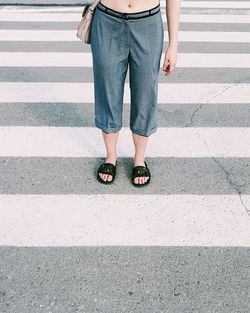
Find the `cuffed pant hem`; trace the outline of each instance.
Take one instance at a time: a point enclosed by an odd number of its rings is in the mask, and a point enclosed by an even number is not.
[[[121,130],[121,127],[114,127],[116,128],[107,127],[101,124],[96,121],[95,122],[95,126],[103,131],[103,132],[108,133],[117,132]]]
[[[130,128],[132,132],[139,135],[148,137],[149,136],[157,131],[157,126],[148,131],[139,130],[137,129],[133,129],[131,126]]]

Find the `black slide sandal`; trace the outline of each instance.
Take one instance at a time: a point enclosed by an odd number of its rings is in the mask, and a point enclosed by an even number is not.
[[[106,163],[102,163],[98,169],[97,174],[97,178],[100,183],[107,184],[113,183],[115,179],[116,173],[116,169],[117,161],[115,165],[111,163],[105,162]],[[100,177],[99,173],[107,174],[113,176],[112,180],[110,181],[105,181]]]
[[[147,165],[146,161],[143,162],[145,162],[145,166],[136,166],[133,168],[132,175],[132,184],[137,187],[141,187],[149,184],[150,180],[151,174]],[[149,177],[148,180],[144,183],[143,184],[137,183],[134,182],[134,178],[138,177],[142,177],[140,176],[145,176]]]

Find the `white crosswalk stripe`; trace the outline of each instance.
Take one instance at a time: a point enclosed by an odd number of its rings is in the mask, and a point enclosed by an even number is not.
[[[56,14],[52,13],[40,12],[45,10],[44,9],[40,10],[38,9],[34,11],[34,10],[25,9],[25,10],[21,12],[17,12],[13,10],[4,9],[0,11],[0,15],[1,21],[10,21],[41,22],[61,22],[62,20],[65,22],[79,22],[79,18],[81,17],[82,9],[77,8],[73,11],[78,11],[75,13],[58,13]],[[237,24],[246,23],[250,23],[248,15],[216,15],[208,14],[204,15],[188,14],[184,14],[180,16],[180,22],[201,23],[228,23],[232,24],[237,23]],[[166,23],[166,15],[162,15],[162,20]],[[62,12],[66,9],[59,8],[56,12]],[[163,12],[165,8],[161,6]],[[52,8],[47,10],[52,11]],[[30,14],[35,12],[37,14]]]
[[[20,66],[30,67],[37,66],[44,67],[42,66],[50,67],[60,66],[69,67],[92,67],[92,54],[87,52],[84,54],[84,58],[82,58],[82,53],[69,53],[65,52],[63,53],[55,52],[43,53],[35,52],[0,52],[0,66],[11,66],[15,67]],[[209,67],[207,68],[214,67],[249,68],[250,66],[250,61],[249,54],[240,54],[240,58],[238,54],[230,54],[216,53],[207,55],[204,53],[178,53],[178,63],[176,67],[190,67],[194,68]],[[164,52],[161,58],[161,64],[163,64],[164,58]]]
[[[76,30],[16,30],[0,29],[0,40],[5,41],[60,41],[79,42],[79,40],[76,36]],[[250,43],[250,32],[213,32],[205,31],[201,32],[191,31],[179,31],[178,38],[180,42],[194,41],[199,42],[239,42]],[[165,41],[169,40],[168,39],[168,34],[165,30],[164,35]]]
[[[135,246],[140,245],[189,246],[211,246],[215,245],[222,246],[249,246],[249,220],[246,219],[245,210],[241,207],[239,197],[235,195],[208,195],[204,197],[196,195],[143,195],[144,205],[140,205],[142,195],[92,195],[0,195],[0,204],[6,211],[4,218],[0,220],[1,231],[0,236],[1,243],[8,245],[47,246],[105,245],[130,245]],[[127,202],[126,209],[121,212],[121,203]],[[244,201],[250,202],[250,195]],[[103,202],[107,204],[103,210]],[[9,235],[3,237],[3,233]],[[220,219],[224,223],[219,223]]]
[[[50,156],[63,157],[101,157],[103,154],[103,144],[99,140],[99,134],[94,127],[59,127],[36,127],[4,126],[0,128],[0,141],[2,145],[0,152],[0,156],[41,156],[46,157]],[[191,127],[185,128],[175,128],[159,127],[157,133],[153,134],[155,140],[148,143],[146,156],[151,157],[207,157],[211,156],[218,157],[248,157],[250,152],[249,141],[250,143],[250,129],[245,127],[222,128],[218,127],[206,128]],[[132,141],[128,127],[123,127],[119,139],[117,150],[121,156],[128,157],[133,154]],[[95,150],[91,149],[95,141]],[[125,144],[131,143],[129,147]]]
[[[93,83],[54,83],[39,82],[35,83],[25,82],[5,82],[0,84],[1,101],[6,102],[72,102],[89,102],[93,101],[93,91],[94,93]],[[175,84],[159,83],[158,93],[159,91],[158,100],[159,103],[177,103],[175,104],[188,103],[249,103],[249,99],[250,87],[248,83],[225,84],[215,83],[211,84],[203,83],[199,84],[199,94],[197,91],[197,84]],[[129,84],[126,82],[124,89],[124,102],[126,103],[130,101]]]
[[[245,1],[182,1],[181,6],[182,7],[187,7],[192,8],[192,7],[211,8],[250,8],[250,3]],[[162,0],[160,1],[163,6],[166,4],[166,1]]]

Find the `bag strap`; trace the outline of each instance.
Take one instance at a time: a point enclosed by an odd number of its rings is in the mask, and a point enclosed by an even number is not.
[[[96,6],[99,2],[101,0],[95,0],[91,6],[88,8],[92,11],[94,11],[94,10]]]

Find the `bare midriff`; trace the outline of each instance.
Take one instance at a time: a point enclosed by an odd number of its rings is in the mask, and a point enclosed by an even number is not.
[[[106,6],[114,10],[124,13],[133,13],[151,9],[152,8],[157,6],[160,2],[159,0],[100,0],[101,3]]]

